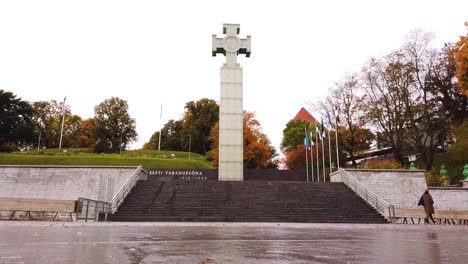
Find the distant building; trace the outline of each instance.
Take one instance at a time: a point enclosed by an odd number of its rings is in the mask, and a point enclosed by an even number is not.
[[[293,119],[296,120],[302,120],[311,123],[311,124],[316,122],[316,119],[303,107],[302,107]]]

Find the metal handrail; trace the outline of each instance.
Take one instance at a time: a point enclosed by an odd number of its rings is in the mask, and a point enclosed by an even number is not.
[[[358,195],[385,217],[393,223],[395,220],[395,209],[394,205],[391,205],[358,180],[344,169],[340,169],[342,177],[342,181]]]
[[[78,205],[77,220],[82,219],[83,219],[87,222],[92,216],[96,222],[97,221],[99,220],[99,213],[105,213],[105,220],[107,220],[107,214],[111,213],[111,203],[107,202],[85,198],[78,198]]]
[[[127,180],[124,184],[117,192],[111,200],[110,202],[111,206],[111,213],[115,213],[120,205],[131,190],[136,184],[139,178],[139,174],[142,170],[142,166],[141,165],[137,167],[137,168]]]

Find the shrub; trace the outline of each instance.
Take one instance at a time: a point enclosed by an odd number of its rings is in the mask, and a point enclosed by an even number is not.
[[[374,160],[368,161],[363,167],[362,165],[363,168],[374,169],[405,169],[403,166],[394,159],[387,159],[383,160]]]
[[[445,186],[449,184],[449,177],[445,176],[441,176],[437,173],[435,173],[432,171],[426,171],[425,174],[426,182],[429,187],[441,187]]]

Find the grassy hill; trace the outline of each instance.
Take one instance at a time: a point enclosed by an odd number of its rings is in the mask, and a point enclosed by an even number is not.
[[[92,152],[92,149],[45,149],[40,151],[34,150],[4,154],[0,154],[0,164],[3,165],[94,165],[117,166],[135,166],[142,165],[145,169],[156,168],[213,168],[203,155],[192,153],[172,151],[160,151],[142,150],[124,151],[121,155],[117,154],[97,154]]]

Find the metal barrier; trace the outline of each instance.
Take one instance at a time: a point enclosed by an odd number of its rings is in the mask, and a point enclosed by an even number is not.
[[[358,195],[366,201],[370,205],[373,207],[387,219],[391,222],[395,224],[395,209],[394,205],[390,205],[384,200],[360,182],[354,177],[345,170],[343,169],[339,169],[338,172],[340,172],[342,181],[344,183]]]
[[[143,169],[141,165],[132,173],[132,174],[124,184],[114,196],[110,202],[111,206],[111,212],[112,214],[116,212],[119,206],[124,200],[125,198],[131,190],[136,184],[139,179],[139,175],[140,173]]]
[[[99,221],[99,217],[100,213],[104,213],[104,221],[107,221],[107,215],[112,212],[111,211],[111,204],[108,202],[106,202],[95,200],[84,198],[78,198],[77,219],[78,220],[85,220],[86,223],[89,220]]]

